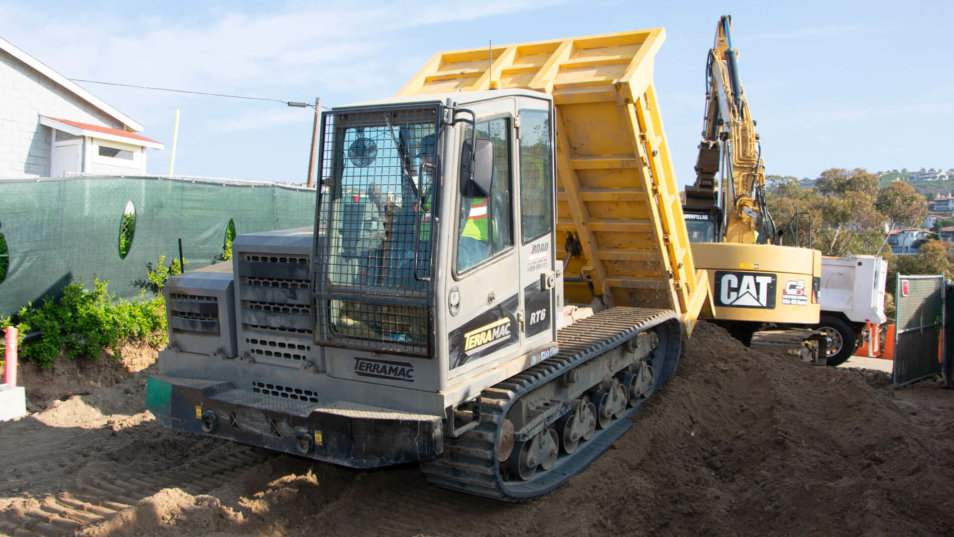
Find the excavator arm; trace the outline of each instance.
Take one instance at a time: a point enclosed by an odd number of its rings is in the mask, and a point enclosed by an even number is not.
[[[738,66],[738,51],[731,46],[731,16],[725,15],[720,18],[712,48],[709,53],[706,72],[707,88],[704,127],[695,169],[697,174],[695,183],[685,189],[686,212],[712,215],[717,220],[719,241],[750,244],[772,242],[775,235],[774,223],[765,206],[765,188],[764,169],[759,141],[740,80]],[[722,171],[721,187],[716,177]]]

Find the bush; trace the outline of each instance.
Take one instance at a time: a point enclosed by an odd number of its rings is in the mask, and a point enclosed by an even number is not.
[[[179,260],[175,260],[168,266],[165,265],[165,255],[160,255],[158,262],[154,268],[151,263],[147,265],[147,280],[136,282],[139,287],[150,292],[157,297],[161,297],[165,283],[169,277],[182,274],[183,268]]]
[[[230,219],[226,229],[223,247],[223,253],[216,259],[222,261],[227,261],[232,259],[232,245],[233,241],[236,236],[236,230],[234,225],[234,221]]]
[[[135,231],[136,218],[135,214],[124,214],[121,221],[119,237],[119,255],[121,259],[125,259],[127,256],[133,240]]]
[[[117,357],[120,348],[126,341],[140,341],[155,345],[161,344],[166,336],[166,318],[164,298],[147,299],[144,292],[135,300],[117,300],[107,289],[107,282],[96,279],[91,290],[86,289],[81,283],[74,283],[64,288],[62,297],[58,300],[46,300],[37,308],[31,304],[21,309],[15,317],[20,339],[20,354],[24,359],[33,361],[44,367],[49,367],[61,352],[69,359],[80,357],[95,360],[105,349],[112,349]],[[39,337],[26,343],[22,340],[28,333],[39,331]],[[9,318],[0,322],[2,328],[11,323]]]

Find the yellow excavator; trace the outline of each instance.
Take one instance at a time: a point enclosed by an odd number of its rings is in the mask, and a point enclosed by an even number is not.
[[[816,325],[819,321],[820,307],[818,301],[822,254],[817,250],[775,244],[781,237],[766,207],[764,168],[759,139],[739,77],[738,52],[731,44],[731,16],[725,15],[719,21],[713,46],[708,55],[706,74],[707,88],[704,127],[695,169],[697,174],[694,184],[685,188],[684,211],[695,267],[708,271],[714,304],[714,321],[728,329],[731,334],[745,343],[750,343],[753,333],[767,323],[778,325]]]

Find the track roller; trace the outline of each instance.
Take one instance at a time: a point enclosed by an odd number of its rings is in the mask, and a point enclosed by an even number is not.
[[[507,464],[508,471],[510,475],[524,481],[531,479],[536,472],[538,467],[543,470],[549,470],[556,461],[559,453],[559,439],[555,430],[551,428],[545,428],[529,440],[515,443],[513,452]]]
[[[590,401],[577,400],[573,409],[558,420],[555,425],[555,429],[560,440],[560,445],[563,453],[569,454],[575,451],[581,440],[587,440],[592,437],[596,430],[596,408]]]
[[[592,392],[590,397],[596,408],[597,422],[599,428],[604,429],[608,427],[613,420],[622,416],[627,407],[628,400],[627,393],[622,384],[617,379],[611,379],[606,382],[605,390],[597,390]]]
[[[653,392],[654,382],[652,367],[648,362],[642,360],[635,371],[627,373],[622,376],[622,384],[628,395],[628,406],[632,407],[648,397]]]

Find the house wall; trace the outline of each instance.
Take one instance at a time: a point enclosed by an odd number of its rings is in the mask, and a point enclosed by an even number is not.
[[[32,176],[49,177],[51,173],[50,165],[52,129],[39,124],[39,115],[66,119],[120,129],[124,126],[118,121],[92,106],[7,53],[0,51],[0,180]]]
[[[937,212],[950,212],[954,211],[954,199],[943,198],[929,201],[928,205],[930,210]]]
[[[919,230],[915,231],[901,231],[889,237],[888,244],[892,246],[892,253],[901,255],[918,253],[919,249],[914,246],[917,241],[927,237],[927,232]]]
[[[145,151],[143,147],[120,143],[87,138],[86,149],[87,160],[84,172],[101,175],[142,175],[145,171]],[[131,157],[130,159],[116,158],[100,155],[100,146],[128,151]]]

